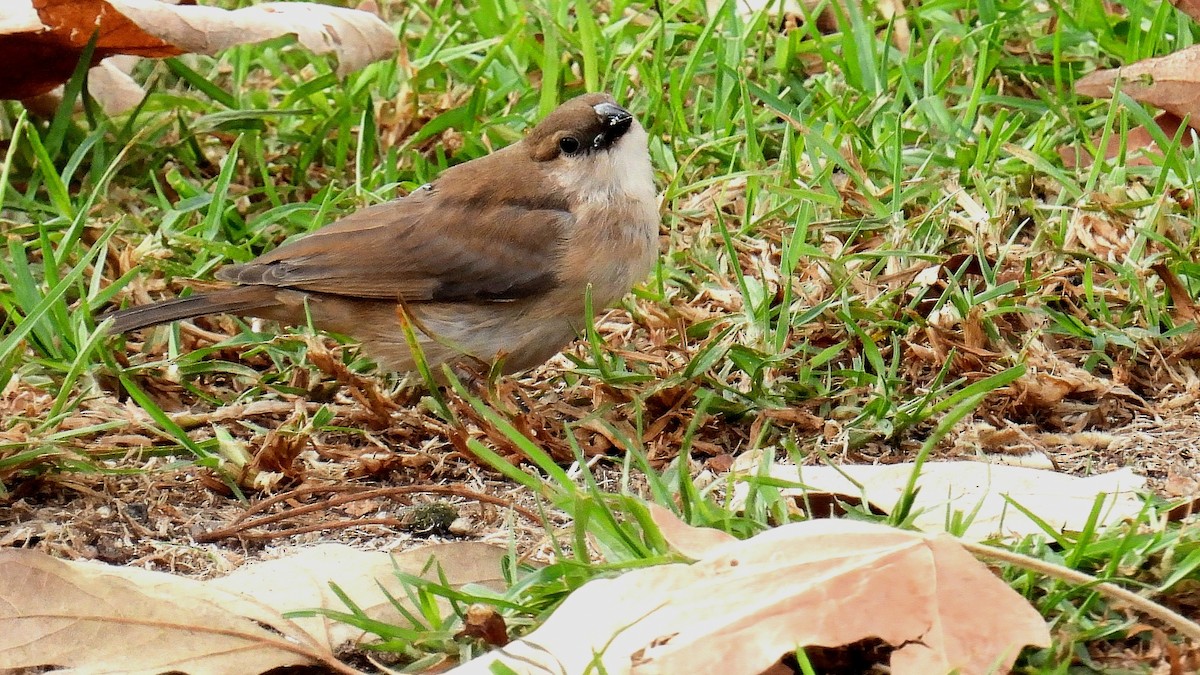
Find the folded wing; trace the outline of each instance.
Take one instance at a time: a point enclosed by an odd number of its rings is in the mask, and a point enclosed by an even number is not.
[[[517,300],[545,293],[559,283],[555,272],[565,236],[573,221],[570,212],[555,207],[539,208],[526,202],[477,200],[451,200],[435,189],[422,189],[406,198],[363,209],[298,240],[282,246],[250,262],[218,269],[217,278],[242,284],[263,285],[358,298],[413,302],[470,301],[488,302]]]

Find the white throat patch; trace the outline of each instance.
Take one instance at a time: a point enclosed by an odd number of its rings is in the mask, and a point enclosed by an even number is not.
[[[629,130],[609,149],[569,159],[553,174],[562,190],[579,200],[589,202],[610,202],[618,200],[627,200],[655,202],[656,198],[652,169],[647,148],[647,133],[635,120]]]

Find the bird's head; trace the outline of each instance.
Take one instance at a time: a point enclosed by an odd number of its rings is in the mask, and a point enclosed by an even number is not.
[[[538,164],[568,192],[588,201],[617,198],[633,193],[653,192],[653,181],[645,131],[631,113],[619,105],[607,93],[588,93],[563,103],[529,132],[524,141],[529,157]]]

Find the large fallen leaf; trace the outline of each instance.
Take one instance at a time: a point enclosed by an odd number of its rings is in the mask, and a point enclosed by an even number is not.
[[[107,114],[114,115],[130,110],[137,106],[145,96],[146,92],[142,87],[130,74],[140,58],[126,55],[118,55],[106,59],[89,71],[87,82],[89,92]]]
[[[1119,158],[1125,152],[1124,166],[1151,166],[1155,164],[1149,153],[1163,154],[1170,149],[1159,146],[1150,130],[1143,126],[1129,128],[1123,139],[1120,133],[1110,133],[1102,153],[1105,160]],[[1085,149],[1079,146],[1061,146],[1057,152],[1067,168],[1090,167],[1096,159]],[[1167,139],[1174,139],[1183,123],[1182,119],[1170,112],[1163,112],[1155,117],[1154,121]],[[1181,136],[1179,143],[1181,147],[1191,147],[1193,143],[1193,134],[1196,132],[1192,131]],[[1094,145],[1099,146],[1104,136],[1103,132],[1099,132],[1091,139]]]
[[[816,520],[782,526],[748,540],[698,545],[704,538],[686,534],[688,548],[704,555],[693,564],[670,564],[628,572],[617,578],[591,581],[572,594],[542,626],[524,638],[450,671],[458,675],[490,673],[496,663],[525,674],[601,672],[623,674],[722,672],[729,675],[760,673],[800,645],[840,646],[876,637],[896,647],[890,658],[895,675],[930,675],[957,671],[963,675],[1007,671],[1024,645],[1047,646],[1051,639],[1040,614],[950,537],[925,535],[849,520]],[[673,540],[686,526],[675,523],[666,528]],[[654,512],[658,522],[675,520],[660,509]]]
[[[378,551],[364,552],[339,544],[329,544],[303,549],[290,556],[244,566],[226,576],[207,582],[220,589],[249,596],[281,613],[314,608],[347,611],[346,605],[333,593],[330,584],[334,584],[371,618],[391,624],[405,623],[400,613],[381,591],[381,587],[403,603],[407,601],[404,590],[393,572],[398,571],[432,580],[443,578],[456,590],[467,584],[480,584],[502,592],[505,586],[501,565],[508,552],[503,548],[479,542],[454,542],[430,545],[396,554]],[[298,626],[323,645],[334,649],[348,642],[357,643],[364,634],[361,629],[317,615],[292,619]],[[437,566],[428,565],[432,557]]]
[[[1172,113],[1181,118],[1190,118],[1190,124],[1194,127],[1200,123],[1200,46],[1194,46],[1166,56],[1147,59],[1120,68],[1097,70],[1076,81],[1075,88],[1077,93],[1096,98],[1110,98],[1120,78],[1120,90],[1139,102],[1147,103]]]
[[[1200,1],[1196,0],[1170,0],[1172,5],[1187,15],[1195,21],[1200,21]]]
[[[188,53],[214,54],[229,47],[291,35],[304,47],[318,54],[332,53],[337,57],[339,76],[396,53],[399,44],[390,27],[370,12],[303,2],[266,3],[234,10],[192,5],[176,5],[154,0],[5,0],[4,16],[0,21],[0,61],[6,65],[0,72],[0,98],[27,98],[45,93],[68,79],[94,32],[99,31],[92,65],[111,55],[126,54],[147,57],[165,57]]]
[[[155,673],[178,671],[194,675],[230,673],[260,673],[283,665],[337,664],[333,654],[271,608],[237,594],[222,591],[198,581],[132,568],[118,568],[100,563],[62,561],[32,550],[0,550],[0,670],[45,666],[74,667],[88,672]]]
[[[1006,496],[1058,530],[1080,531],[1086,525],[1097,497],[1103,495],[1105,500],[1098,526],[1103,527],[1137,515],[1144,505],[1137,491],[1143,488],[1146,480],[1126,468],[1099,475],[1081,478],[1046,470],[982,462],[926,462],[916,484],[920,487],[913,506],[916,526],[927,531],[942,531],[947,524],[971,518],[962,536],[973,541],[1000,536],[1020,537],[1044,532],[1038,524],[1007,502]],[[914,467],[911,463],[885,465],[802,466],[773,464],[768,472],[771,478],[800,483],[806,487],[781,489],[781,494],[794,499],[799,507],[826,494],[856,502],[865,501],[882,513],[889,513],[905,489]],[[750,487],[744,482],[735,487],[732,508],[743,506]],[[756,467],[743,465],[740,472],[746,476],[759,475]],[[819,518],[826,513],[812,513]]]
[[[0,670],[51,665],[79,668],[88,672],[153,673],[175,671],[190,673],[257,673],[283,666],[321,663],[349,673],[334,657],[334,649],[363,638],[362,630],[321,617],[283,619],[284,612],[318,608],[347,612],[347,607],[329,588],[333,582],[371,618],[395,624],[405,623],[382,589],[403,602],[407,596],[394,574],[396,570],[433,579],[441,574],[456,588],[471,582],[501,588],[500,562],[507,552],[501,548],[471,541],[423,547],[393,555],[383,552],[361,552],[337,543],[301,550],[290,556],[245,566],[224,578],[204,582],[151,571],[85,562],[66,562],[32,551],[0,550]]]

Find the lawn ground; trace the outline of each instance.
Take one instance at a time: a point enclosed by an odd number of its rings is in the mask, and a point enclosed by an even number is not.
[[[1196,152],[1180,143],[1141,165],[1129,153],[1089,166],[1064,166],[1059,150],[1090,147],[1105,128],[1120,139],[1152,117],[1137,102],[1080,98],[1071,87],[1080,75],[1192,46],[1200,30],[1168,4],[940,0],[907,7],[823,3],[824,22],[697,3],[573,3],[550,0],[484,0],[479,3],[380,3],[379,12],[401,36],[400,56],[338,79],[331,62],[283,41],[140,64],[151,95],[132,116],[65,115],[37,121],[14,102],[0,106],[0,138],[6,139],[2,228],[9,256],[0,266],[0,543],[208,576],[269,553],[281,542],[339,539],[375,546],[428,539],[430,528],[402,523],[299,534],[262,544],[199,544],[193,536],[226,524],[263,494],[327,485],[452,487],[460,492],[405,497],[453,504],[463,518],[448,535],[506,540],[510,524],[531,553],[548,552],[543,530],[503,508],[536,505],[479,447],[522,462],[531,444],[559,465],[590,464],[600,480],[586,494],[638,492],[664,502],[699,499],[679,476],[719,477],[740,454],[763,448],[806,462],[863,463],[1041,453],[1061,470],[1082,476],[1127,465],[1148,477],[1157,500],[1144,519],[1110,531],[1012,545],[1027,553],[1157,588],[1155,599],[1194,617],[1200,610],[1200,533],[1194,521],[1166,522],[1166,504],[1199,494],[1197,338],[1191,301],[1200,282]],[[662,198],[661,262],[647,282],[596,321],[564,355],[523,376],[492,380],[476,396],[378,372],[348,340],[220,315],[117,339],[94,331],[100,312],[197,289],[220,264],[242,261],[358,208],[405,194],[446,167],[506,145],[564,98],[586,90],[608,90],[646,125]],[[1168,672],[1170,650],[1149,633],[1127,634],[1137,618],[1084,592],[1065,594],[1050,582],[1020,586],[1053,624],[1057,644],[1022,660],[1022,672]],[[691,518],[749,535],[786,514],[782,504],[734,517],[713,500]],[[361,517],[385,508],[382,501],[347,505],[295,524]],[[1177,640],[1184,658],[1198,659],[1196,643]]]

